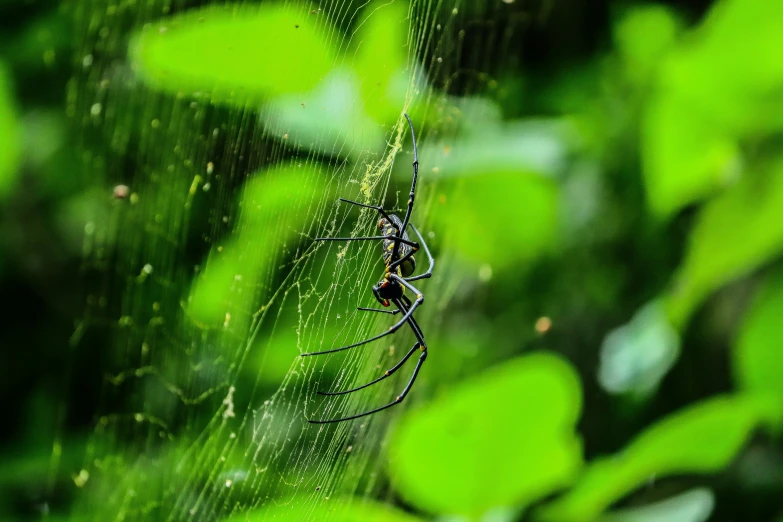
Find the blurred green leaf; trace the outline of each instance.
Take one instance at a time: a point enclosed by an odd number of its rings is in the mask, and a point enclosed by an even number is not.
[[[647,106],[642,124],[642,162],[648,201],[654,213],[665,217],[687,204],[701,199],[735,179],[740,171],[740,156],[739,147],[732,133],[717,122],[713,114],[703,112],[692,101],[673,94],[654,96]]]
[[[549,179],[521,172],[486,172],[479,176],[465,178],[444,186],[444,190],[448,195],[437,202],[432,210],[435,222],[433,228],[441,231],[449,245],[459,256],[475,265],[488,265],[493,269],[517,268],[520,262],[528,261],[552,250],[557,241],[559,220],[559,191],[556,183]],[[506,200],[503,194],[515,194],[513,201]]]
[[[623,15],[613,29],[614,40],[620,54],[626,63],[627,74],[638,83],[645,83],[659,64],[662,57],[674,42],[681,29],[681,24],[671,9],[665,5],[652,5],[631,6]]]
[[[288,145],[310,151],[327,150],[331,155],[346,156],[360,162],[368,155],[380,155],[386,147],[390,122],[401,122],[401,109],[406,105],[406,95],[411,86],[410,74],[407,70],[407,4],[397,3],[375,3],[364,6],[362,10],[363,16],[352,39],[355,49],[349,52],[347,58],[354,58],[343,66],[335,66],[308,92],[286,93],[270,101],[264,108],[271,114],[265,123],[272,134],[285,139]]]
[[[373,120],[366,112],[366,106],[361,100],[360,86],[357,75],[347,68],[337,68],[329,73],[313,90],[306,93],[287,94],[276,97],[263,107],[270,116],[265,123],[269,133],[285,141],[286,145],[308,151],[325,151],[334,156],[345,157],[358,161],[369,155],[380,155],[385,149],[389,131],[387,126]]]
[[[678,90],[705,112],[714,114],[719,121],[736,130],[758,132],[780,129],[783,124],[783,110],[780,106],[783,83],[783,68],[778,51],[783,43],[783,33],[779,30],[783,23],[783,3],[764,0],[726,0],[715,3],[702,24],[669,64],[664,84],[675,83]]]
[[[754,301],[745,318],[733,351],[733,365],[735,380],[741,389],[752,392],[771,392],[783,397],[783,329],[780,322],[783,317],[783,273],[779,273],[768,281]]]
[[[645,180],[649,202],[655,214],[666,217],[686,204],[702,199],[733,181],[740,172],[741,159],[738,141],[747,136],[754,136],[780,129],[783,125],[783,69],[777,50],[783,46],[783,4],[764,0],[729,0],[716,3],[702,25],[668,56],[661,69],[659,87],[647,107],[643,128],[642,151]]]
[[[567,361],[548,353],[537,353],[510,361],[454,388],[448,395],[422,408],[408,412],[392,436],[389,462],[392,477],[404,497],[419,508],[435,513],[477,516],[493,508],[527,504],[569,483],[581,465],[581,444],[574,431],[581,407],[581,391],[577,375]]]
[[[334,498],[324,502],[312,503],[303,501],[290,503],[290,505],[278,505],[249,512],[227,518],[224,522],[259,522],[273,520],[300,522],[304,520],[346,522],[418,522],[422,519],[389,506],[364,499]]]
[[[356,47],[356,56],[353,64],[358,74],[359,84],[361,88],[362,106],[376,121],[393,121],[399,116],[401,108],[405,106],[406,95],[413,76],[406,68],[408,61],[408,6],[406,2],[384,2],[376,1],[364,7],[362,13],[363,17],[358,26],[355,37]]]
[[[0,201],[6,198],[16,182],[18,171],[18,165],[20,157],[20,146],[19,125],[17,115],[16,103],[11,82],[11,76],[4,63],[0,61]]]
[[[334,30],[325,26],[322,15],[304,4],[265,4],[255,7],[244,6],[208,7],[147,26],[135,36],[131,46],[132,61],[142,78],[155,87],[172,93],[206,97],[213,102],[243,107],[248,103],[257,103],[269,96],[309,91],[329,72],[335,61],[334,48],[321,36]]]
[[[674,287],[667,297],[668,314],[675,326],[682,327],[702,300],[719,287],[736,278],[746,274],[778,255],[783,248],[783,162],[778,162],[754,176],[746,176],[736,185],[705,205],[701,210],[691,233],[685,258],[679,270]]]
[[[600,517],[599,522],[706,522],[710,516],[715,506],[715,496],[712,491],[706,488],[697,488],[665,500],[648,505],[612,512]]]
[[[679,333],[670,324],[661,300],[654,300],[641,308],[627,324],[611,331],[605,338],[601,347],[601,358],[599,370],[599,381],[604,389],[612,393],[633,393],[639,396],[645,396],[655,391],[660,381],[673,366],[679,353],[680,345]]]
[[[204,269],[195,282],[190,295],[188,311],[196,321],[213,325],[221,324],[243,336],[249,319],[259,302],[259,296],[264,285],[274,274],[272,270],[273,264],[289,248],[297,243],[302,228],[311,218],[318,197],[322,197],[325,185],[318,166],[289,163],[256,173],[243,188],[240,205],[240,221],[236,229],[237,233],[224,242],[216,245],[210,253]]]
[[[435,146],[427,145],[419,148],[421,175],[429,179],[445,179],[475,177],[483,178],[484,174],[511,172],[536,175],[548,178],[558,178],[568,165],[568,158],[577,145],[577,134],[569,123],[564,120],[532,120],[503,123],[494,105],[481,98],[464,99],[457,105],[466,129],[462,137],[449,139]],[[409,164],[399,171],[403,177],[410,177]]]
[[[575,487],[564,496],[545,506],[539,512],[539,520],[563,522],[586,522],[592,520],[613,503],[650,480],[676,474],[716,472],[729,464],[754,430],[760,425],[778,424],[783,411],[778,402],[764,397],[743,395],[717,397],[697,403],[671,415],[650,427],[616,455],[596,460],[590,464]]]
[[[495,270],[519,266],[520,262],[529,261],[553,250],[558,243],[560,234],[560,188],[555,179],[567,165],[566,158],[574,139],[569,125],[556,121],[540,121],[499,126],[489,125],[466,137],[439,145],[423,147],[420,154],[421,179],[443,179],[438,187],[442,194],[437,196],[431,211],[434,221],[433,227],[446,237],[444,241],[464,259],[474,265],[488,265]],[[409,164],[402,162],[398,175],[410,176]]]

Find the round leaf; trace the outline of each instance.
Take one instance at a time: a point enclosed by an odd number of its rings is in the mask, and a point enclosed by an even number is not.
[[[491,508],[526,504],[569,483],[581,465],[581,444],[574,431],[581,405],[581,391],[577,375],[568,363],[553,354],[539,353],[511,361],[455,388],[447,395],[425,407],[408,413],[392,437],[390,468],[402,495],[415,505],[427,511],[444,514],[480,515]]]

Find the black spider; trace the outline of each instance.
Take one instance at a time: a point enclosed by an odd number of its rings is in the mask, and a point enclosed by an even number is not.
[[[434,266],[434,260],[423,237],[410,220],[413,209],[418,171],[417,151],[413,125],[408,115],[404,114],[410,126],[413,145],[413,178],[406,213],[403,220],[393,214],[389,214],[380,206],[367,205],[342,198],[339,200],[357,206],[377,210],[380,215],[378,226],[382,235],[378,236],[349,238],[316,238],[316,241],[337,241],[382,240],[383,256],[386,267],[383,277],[372,289],[374,296],[381,305],[388,307],[391,301],[397,309],[392,311],[368,308],[358,308],[359,310],[384,313],[395,315],[402,312],[402,318],[386,331],[373,337],[344,347],[318,352],[303,353],[302,356],[312,356],[338,352],[360,346],[396,332],[403,324],[408,323],[417,341],[405,356],[397,364],[373,381],[352,389],[334,392],[318,392],[319,394],[329,396],[348,394],[370,386],[390,376],[402,366],[418,349],[421,353],[412,375],[405,388],[395,400],[383,406],[358,414],[343,418],[323,420],[309,420],[310,423],[323,424],[351,420],[378,412],[400,403],[408,393],[413,385],[421,367],[427,357],[427,347],[421,330],[412,313],[424,302],[424,295],[410,282],[431,277]],[[410,240],[406,231],[408,225],[416,233],[429,260],[429,268],[425,273],[411,277],[416,267],[414,255],[420,248],[419,243]],[[403,292],[407,287],[417,298],[412,302]]]

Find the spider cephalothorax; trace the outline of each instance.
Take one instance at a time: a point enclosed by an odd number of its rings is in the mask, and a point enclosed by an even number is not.
[[[357,206],[376,210],[382,216],[377,223],[382,235],[350,238],[316,238],[317,241],[340,241],[381,240],[382,244],[385,269],[382,279],[372,287],[373,294],[377,301],[386,308],[393,303],[397,309],[391,311],[359,307],[359,310],[392,314],[403,313],[402,318],[386,331],[368,339],[346,346],[325,351],[305,353],[300,355],[309,356],[338,352],[366,344],[393,333],[407,323],[410,327],[417,341],[402,359],[393,367],[371,382],[348,390],[333,392],[317,392],[329,396],[348,394],[370,386],[388,377],[401,367],[417,350],[421,351],[417,364],[407,385],[395,400],[383,406],[351,416],[336,419],[318,420],[309,420],[309,422],[321,424],[351,420],[380,411],[400,403],[410,390],[427,355],[427,347],[421,330],[412,313],[424,302],[424,295],[410,282],[431,277],[434,266],[434,260],[422,236],[410,220],[413,209],[418,171],[418,163],[415,137],[412,123],[408,115],[404,114],[410,126],[413,145],[413,177],[405,216],[402,220],[396,215],[387,213],[381,206],[369,205],[341,198],[340,200]],[[429,261],[428,271],[413,277],[416,266],[414,255],[420,248],[419,242],[411,241],[407,233],[408,225],[416,233]],[[405,288],[409,290],[415,295],[415,301],[411,301],[404,293]]]
[[[404,287],[385,275],[378,284],[374,285],[372,289],[374,295],[377,301],[385,307],[390,306],[390,300],[393,300],[402,298],[404,293]]]

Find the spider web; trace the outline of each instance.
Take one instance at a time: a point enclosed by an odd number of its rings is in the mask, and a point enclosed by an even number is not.
[[[316,243],[314,237],[375,234],[376,213],[336,202],[340,196],[368,203],[405,201],[412,171],[410,136],[400,112],[411,112],[419,141],[421,172],[413,220],[439,255],[434,279],[419,282],[428,300],[416,315],[428,340],[459,281],[448,281],[449,258],[445,236],[429,234],[428,214],[439,195],[433,162],[468,118],[483,112],[452,96],[485,90],[492,80],[481,72],[506,51],[510,35],[493,27],[503,14],[501,8],[438,0],[380,3],[325,2],[318,5],[282,4],[284,11],[319,16],[315,40],[338,51],[330,70],[311,93],[281,93],[264,100],[227,103],[212,95],[150,84],[134,65],[132,37],[147,30],[163,32],[171,21],[209,7],[155,0],[141,3],[77,3],[70,6],[81,38],[67,107],[95,193],[91,220],[86,224],[84,245],[85,311],[72,339],[77,351],[87,337],[106,346],[98,370],[106,374],[99,411],[82,466],[73,479],[81,489],[74,515],[94,519],[212,520],[271,506],[295,507],[304,519],[324,519],[319,507],[351,496],[362,498],[390,495],[383,471],[384,435],[404,407],[427,393],[426,367],[408,401],[381,414],[334,425],[308,425],[306,418],[332,418],[364,411],[388,403],[402,390],[416,362],[410,361],[391,378],[359,393],[326,399],[314,391],[344,389],[372,380],[400,359],[415,340],[407,328],[373,343],[334,355],[302,358],[298,354],[351,344],[386,330],[396,317],[355,311],[357,306],[374,306],[370,288],[383,271],[378,242]],[[349,102],[351,64],[368,24],[391,15],[389,24],[403,27],[405,61],[393,80],[403,94],[396,123],[367,126]],[[322,111],[330,125],[299,126],[290,106],[301,106],[302,113]],[[465,47],[466,31],[481,34],[470,49]],[[246,9],[263,9],[270,4],[236,4]],[[433,129],[420,121],[439,122]]]

